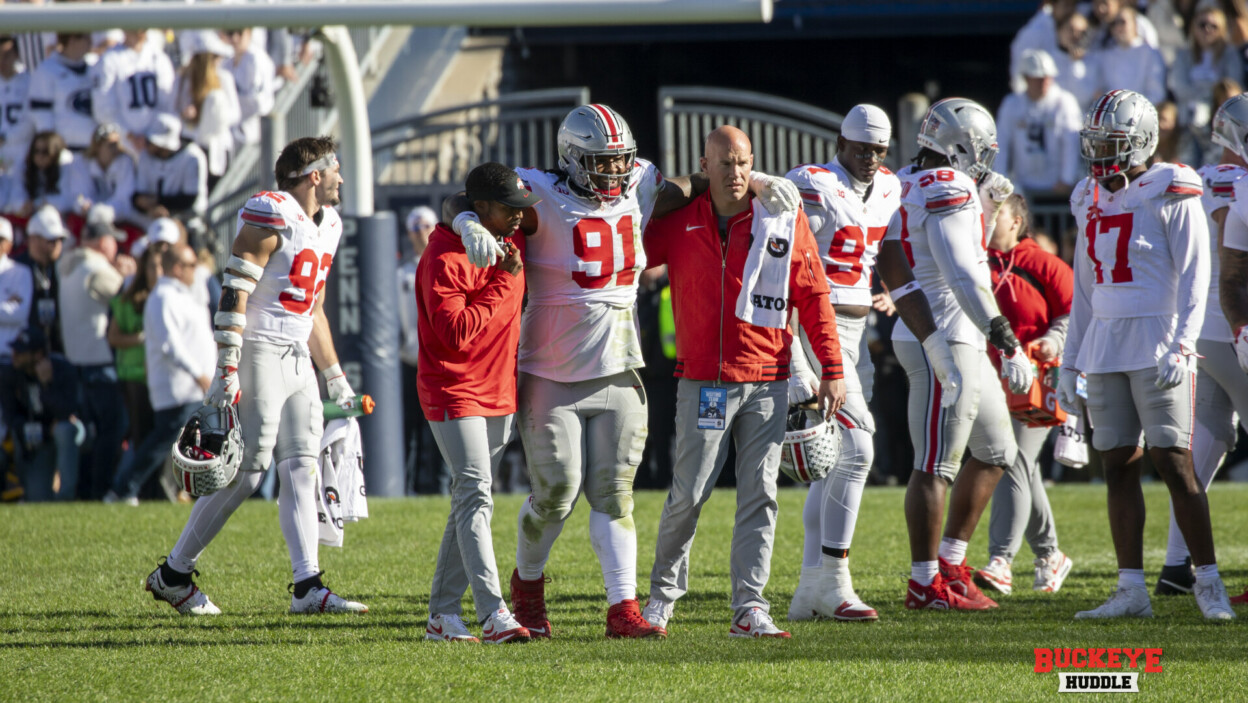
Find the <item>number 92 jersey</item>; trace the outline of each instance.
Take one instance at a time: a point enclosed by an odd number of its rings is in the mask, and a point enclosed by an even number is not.
[[[315,300],[323,288],[342,233],[342,220],[334,209],[323,206],[319,225],[307,215],[293,197],[284,192],[261,192],[249,199],[237,216],[239,230],[245,225],[276,231],[280,238],[277,250],[272,253],[254,292],[248,296],[246,308],[247,324],[243,338],[281,344],[308,341],[313,325],[312,312]]]
[[[810,221],[830,288],[830,300],[832,304],[871,305],[871,268],[874,264],[889,223],[900,204],[900,183],[897,177],[882,166],[875,175],[869,199],[865,203],[852,189],[850,177],[836,160],[826,165],[802,165],[785,175],[800,191],[804,208]]]
[[[643,365],[633,312],[636,299],[637,276],[647,265],[640,237],[651,215],[664,179],[651,162],[637,159],[627,191],[612,203],[602,203],[577,196],[559,172],[520,168],[515,170],[528,187],[543,199],[535,207],[539,228],[525,239],[525,271],[528,288],[528,304],[524,310],[519,356],[519,371],[561,382],[573,382],[601,378]]]

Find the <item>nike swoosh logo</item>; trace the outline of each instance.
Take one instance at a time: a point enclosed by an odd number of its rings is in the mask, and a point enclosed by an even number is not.
[[[691,231],[695,229],[698,229],[705,228],[705,226],[701,225],[692,226],[694,225],[687,225],[686,230],[687,231]]]
[[[1142,181],[1139,183],[1140,187],[1147,186],[1145,185],[1151,184],[1152,180],[1148,180],[1150,181]]]
[[[911,589],[908,589],[909,593],[919,602],[926,602],[928,596],[924,595],[920,595]]]
[[[891,196],[891,191],[887,192],[886,192],[880,197],[884,198],[888,198],[890,194]]]
[[[527,629],[533,634],[547,634],[547,627],[537,628],[529,627],[525,629]]]
[[[443,634],[443,629],[441,626],[435,627],[430,625],[428,629],[435,634],[439,635]]]
[[[748,624],[738,624],[738,629],[739,629],[743,632],[748,632],[751,630],[751,626]]]

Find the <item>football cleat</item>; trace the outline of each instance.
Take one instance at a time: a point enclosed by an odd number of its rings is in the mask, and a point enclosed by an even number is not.
[[[1195,577],[1190,557],[1187,557],[1182,565],[1164,565],[1159,576],[1154,592],[1157,595],[1187,595],[1192,593],[1195,585]]]
[[[965,560],[960,565],[954,566],[940,557],[939,562],[940,575],[944,578],[950,595],[959,596],[958,600],[950,602],[952,608],[960,610],[984,610],[998,607],[996,602],[985,595],[973,581],[970,569]]]
[[[1248,605],[1248,589],[1245,589],[1244,593],[1229,599],[1229,602],[1234,605]]]
[[[460,616],[453,614],[430,615],[426,629],[426,639],[436,641],[459,642],[479,642],[480,640],[470,634]]]
[[[1223,621],[1233,620],[1236,616],[1232,609],[1223,581],[1219,578],[1208,584],[1195,583],[1194,592],[1196,601],[1203,616],[1208,620]]]
[[[674,603],[664,601],[654,598],[650,598],[643,611],[642,617],[653,626],[665,629],[674,611]]]
[[[1008,596],[1012,591],[1012,573],[1011,564],[1001,556],[993,556],[985,567],[976,571],[973,576],[973,582],[982,588],[996,591]]]
[[[816,611],[818,603],[818,583],[821,572],[821,567],[809,567],[803,566],[799,580],[799,584],[793,596],[787,616],[789,621],[801,621],[818,619],[819,615]]]
[[[1104,604],[1092,610],[1076,612],[1074,619],[1104,619],[1130,617],[1149,618],[1154,617],[1147,589],[1142,587],[1130,588],[1117,587]]]
[[[506,607],[502,607],[493,613],[485,622],[482,627],[482,635],[486,644],[520,643],[529,641],[532,637],[530,631],[522,625],[518,621]]]
[[[912,579],[908,583],[905,604],[906,609],[922,609],[947,610],[951,608],[951,599],[955,597],[950,593],[940,574],[938,572],[931,584],[924,586]]]
[[[1073,562],[1069,557],[1059,550],[1054,552],[1046,558],[1038,558],[1034,561],[1035,571],[1035,579],[1033,585],[1033,590],[1038,592],[1055,593],[1059,591],[1065,579],[1070,573],[1073,567]]]
[[[160,575],[161,567],[159,567],[146,577],[145,590],[151,593],[155,600],[162,600],[170,604],[179,614],[196,616],[209,615],[217,615],[222,613],[195,584],[193,578],[184,585],[174,585],[166,584]],[[198,575],[198,571],[194,571],[191,576]]]
[[[544,574],[537,579],[529,581],[522,580],[519,576],[518,570],[514,570],[510,581],[511,609],[516,620],[528,630],[532,638],[551,638],[553,633],[550,621],[548,620],[544,596],[544,585],[548,580]]]
[[[879,620],[877,611],[863,602],[855,593],[842,594],[833,592],[820,599],[819,615],[843,622],[870,622]]]
[[[314,586],[301,598],[293,596],[289,612],[293,614],[357,613],[367,613],[369,609],[365,604],[344,599],[323,586]]]
[[[659,639],[666,638],[667,633],[664,627],[654,625],[642,617],[638,601],[634,599],[627,599],[610,607],[607,616],[607,623],[605,637],[610,638],[654,638]]]
[[[790,633],[779,629],[768,614],[759,607],[753,607],[738,620],[733,623],[730,629],[730,636],[741,638],[775,638],[786,639],[791,638]]]

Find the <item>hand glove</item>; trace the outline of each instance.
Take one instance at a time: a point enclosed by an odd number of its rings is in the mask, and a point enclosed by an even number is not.
[[[1003,175],[995,172],[989,172],[988,174],[979,185],[981,197],[985,194],[995,203],[1001,203],[1011,195],[1014,191],[1014,187],[1011,181]]]
[[[495,237],[481,224],[477,215],[470,212],[459,213],[453,223],[453,229],[460,236],[470,262],[475,266],[481,268],[486,268],[494,265],[506,255]]]
[[[339,365],[335,364],[322,372],[326,382],[326,388],[329,396],[342,410],[349,410],[355,407],[356,396]]]
[[[962,379],[953,357],[952,352],[943,334],[939,332],[933,332],[922,343],[930,364],[941,386],[941,407],[946,408],[952,407],[957,403],[961,391]]]
[[[1246,373],[1248,373],[1248,324],[1238,330],[1234,342],[1234,346],[1240,367]]]
[[[816,395],[819,383],[813,375],[799,371],[791,375],[788,379],[788,399],[789,405],[797,405],[805,403],[813,399]]]
[[[1193,369],[1195,355],[1182,353],[1181,348],[1174,348],[1162,356],[1158,361],[1158,374],[1155,384],[1159,389],[1166,390],[1179,386]]]
[[[1070,367],[1061,367],[1059,371],[1059,382],[1057,392],[1059,406],[1069,414],[1077,415],[1082,413],[1084,403],[1077,390],[1080,371]]]
[[[1002,354],[1002,366],[1001,371],[1002,377],[1007,379],[1010,390],[1016,394],[1026,393],[1031,387],[1034,379],[1033,369],[1031,361],[1022,351],[1020,347],[1015,347],[1014,353],[1009,356]]]
[[[241,347],[224,346],[219,348],[218,355],[218,363],[216,371],[204,400],[204,404],[222,408],[238,403],[241,394],[237,372],[237,368],[241,354]]]
[[[796,185],[784,178],[771,176],[760,172],[752,172],[750,179],[750,189],[760,200],[765,209],[772,215],[797,211],[801,206],[801,197]]]

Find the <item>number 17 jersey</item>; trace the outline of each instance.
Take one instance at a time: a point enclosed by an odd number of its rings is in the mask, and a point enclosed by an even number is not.
[[[574,382],[605,377],[644,366],[634,313],[638,276],[647,264],[640,236],[651,215],[663,179],[657,168],[645,160],[636,160],[629,187],[615,202],[605,204],[577,196],[560,173],[530,169],[516,169],[526,186],[543,199],[535,206],[539,228],[525,239],[525,272],[528,285],[528,304],[523,313],[518,362],[520,371],[560,382]]]

